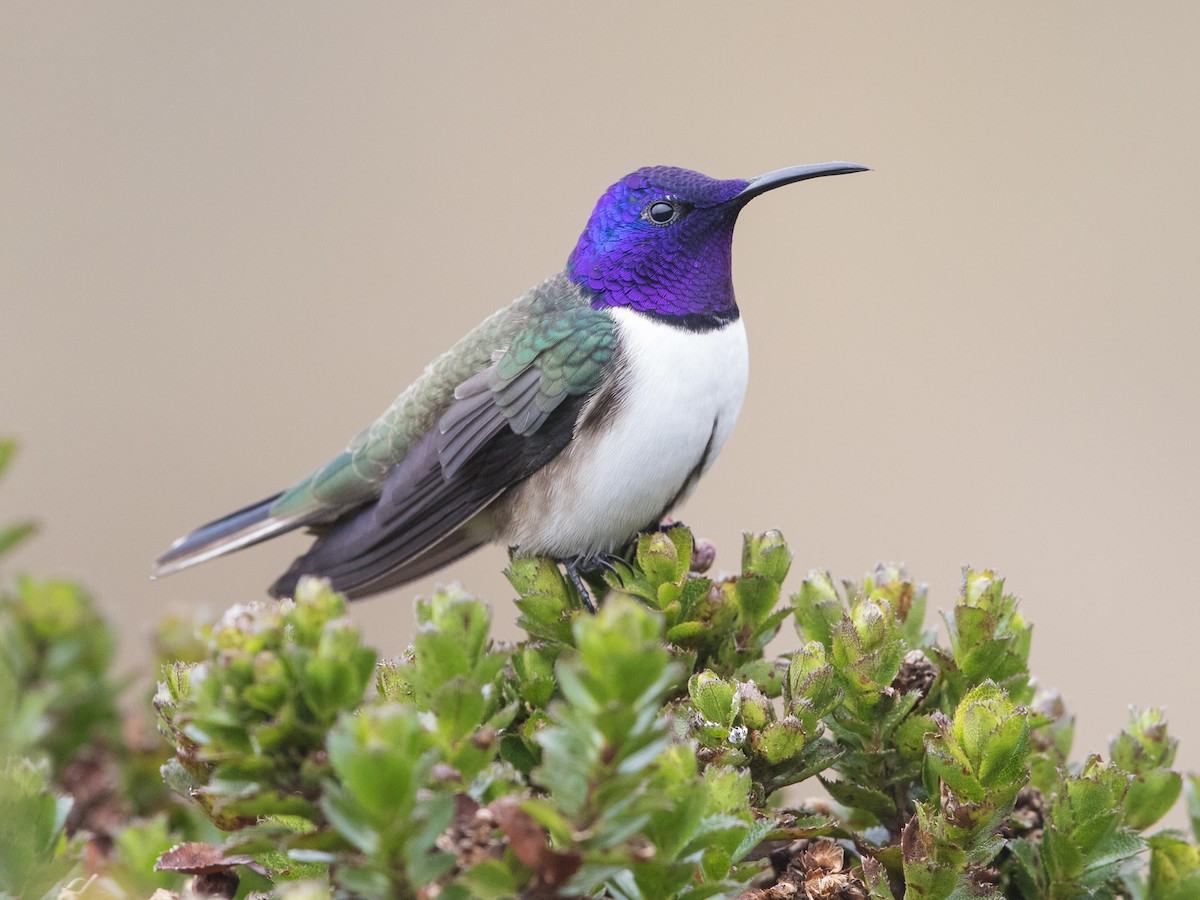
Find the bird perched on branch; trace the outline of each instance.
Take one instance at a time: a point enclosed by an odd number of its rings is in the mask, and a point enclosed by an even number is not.
[[[277,597],[290,596],[302,575],[320,575],[350,597],[361,597],[398,586],[447,565],[489,541],[560,560],[581,589],[579,573],[596,567],[683,500],[719,454],[740,411],[747,382],[748,347],[731,280],[731,243],[737,216],[749,200],[775,188],[810,178],[864,171],[866,167],[844,161],[786,168],[749,180],[720,180],[675,167],[644,167],[614,183],[600,199],[563,270],[492,315],[441,356],[337,456],[289,489],[210,523],[178,540],[156,563],[155,576],[165,575],[304,526],[317,539],[269,589]]]

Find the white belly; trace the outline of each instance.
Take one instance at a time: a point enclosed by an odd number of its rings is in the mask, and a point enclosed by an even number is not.
[[[748,353],[744,325],[740,319],[718,330],[697,333],[673,327],[623,307],[611,311],[617,325],[626,377],[620,403],[604,429],[578,435],[559,456],[498,502],[491,517],[497,540],[526,552],[566,558],[616,550],[686,496],[716,457],[731,432],[743,401],[748,377]]]

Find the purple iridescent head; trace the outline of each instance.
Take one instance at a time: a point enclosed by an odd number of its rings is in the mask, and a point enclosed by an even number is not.
[[[737,312],[731,278],[731,239],[738,214],[747,201],[777,186],[815,177],[866,170],[854,163],[834,162],[779,170],[751,180],[717,180],[690,170],[663,166],[642,168],[618,181],[600,198],[567,264],[570,279],[596,292],[592,306],[627,306],[661,316],[715,324],[736,318]]]

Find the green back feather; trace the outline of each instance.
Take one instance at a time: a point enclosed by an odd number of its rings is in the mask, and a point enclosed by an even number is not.
[[[277,517],[305,516],[350,509],[377,496],[388,473],[438,421],[454,401],[455,387],[495,363],[494,388],[502,387],[531,366],[539,369],[538,407],[543,410],[551,410],[565,397],[590,393],[600,382],[617,346],[612,316],[605,310],[591,309],[589,296],[561,274],[545,282],[483,321],[450,349],[435,359],[377,420],[352,440],[346,450],[283,494],[270,511]]]

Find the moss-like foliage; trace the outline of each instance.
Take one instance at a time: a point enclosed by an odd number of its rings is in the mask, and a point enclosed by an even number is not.
[[[153,704],[167,745],[162,774],[176,805],[146,787],[146,768],[117,727],[110,635],[81,590],[20,580],[0,600],[4,627],[0,699],[8,722],[0,767],[0,894],[12,896],[146,896],[156,887],[220,896],[440,898],[575,897],[648,898],[1118,898],[1173,900],[1200,896],[1200,852],[1193,836],[1169,830],[1148,834],[1186,790],[1194,831],[1200,820],[1197,780],[1172,770],[1176,747],[1158,710],[1136,712],[1105,754],[1070,761],[1073,721],[1055,696],[1038,694],[1028,669],[1031,628],[994,572],[968,570],[946,622],[946,643],[925,627],[926,592],[900,568],[881,566],[854,584],[811,571],[785,594],[792,557],[778,532],[746,536],[738,574],[709,578],[712,550],[679,525],[640,538],[626,560],[591,583],[603,601],[594,615],[552,560],[513,558],[508,572],[525,640],[501,646],[490,637],[493,608],[452,587],[417,602],[418,628],[404,657],[379,661],[347,615],[346,602],[319,580],[302,581],[294,601],[237,606],[199,632],[175,622],[161,632],[169,653],[182,658],[165,666]],[[95,820],[73,824],[68,771],[107,746],[124,806],[98,845]],[[794,784],[832,799],[800,801]]]
[[[880,567],[858,583],[838,585],[826,573],[810,572],[787,600],[782,589],[792,558],[778,533],[746,536],[740,573],[715,579],[693,571],[694,541],[685,527],[642,536],[628,560],[604,576],[605,601],[594,616],[551,560],[515,558],[509,572],[526,641],[502,647],[489,640],[492,608],[453,588],[417,602],[419,629],[404,659],[376,663],[346,620],[343,602],[318,581],[305,581],[294,603],[238,609],[212,632],[207,662],[171,668],[157,700],[164,728],[178,749],[167,776],[230,833],[221,851],[256,858],[279,884],[301,876],[333,895],[472,898],[579,896],[644,897],[1184,897],[1200,878],[1194,843],[1172,831],[1143,837],[1177,800],[1184,780],[1170,769],[1175,748],[1157,711],[1137,713],[1103,760],[1068,761],[1072,722],[1054,698],[1037,696],[1027,667],[1031,630],[995,573],[969,570],[947,622],[947,646],[924,628],[925,591],[896,567]],[[796,806],[785,786],[819,781],[834,800]],[[773,656],[766,647],[790,623],[798,637],[793,651]],[[372,667],[378,691],[366,697]]]

